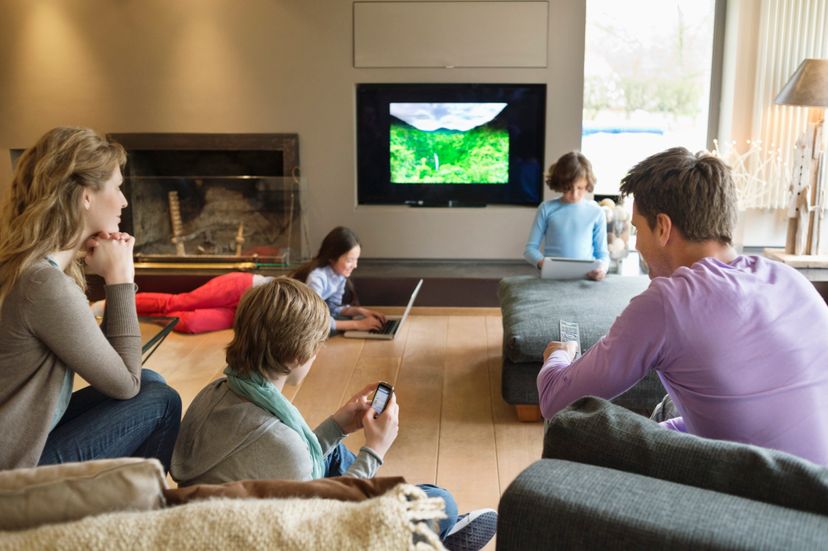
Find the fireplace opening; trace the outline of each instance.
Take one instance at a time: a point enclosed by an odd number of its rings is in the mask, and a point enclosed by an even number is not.
[[[135,259],[143,268],[203,268],[206,264],[216,268],[227,263],[227,269],[250,269],[286,266],[301,257],[303,232],[302,185],[298,161],[298,136],[294,134],[110,134],[110,138],[124,145],[128,155],[123,190],[129,204],[122,214],[122,229],[135,235]]]

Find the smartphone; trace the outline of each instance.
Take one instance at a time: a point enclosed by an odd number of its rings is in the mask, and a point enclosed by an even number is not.
[[[375,410],[377,415],[381,414],[385,409],[393,392],[393,386],[384,382],[380,382],[377,386],[372,400],[371,407]]]

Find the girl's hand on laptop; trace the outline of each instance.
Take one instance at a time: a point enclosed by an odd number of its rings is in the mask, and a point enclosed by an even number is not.
[[[373,317],[377,319],[383,324],[386,322],[386,316],[379,312],[362,307],[351,307],[350,310],[350,315],[355,315],[361,316],[365,318]]]
[[[354,329],[358,330],[367,331],[378,329],[382,328],[382,322],[378,318],[371,316],[367,316],[361,319],[356,319],[352,320],[353,325]]]
[[[396,393],[392,393],[387,406],[383,413],[375,418],[373,409],[366,412],[363,416],[363,423],[365,435],[365,445],[372,450],[381,458],[383,458],[392,445],[398,434],[399,428],[399,407],[396,400]]]
[[[386,316],[382,313],[377,311],[371,310],[367,310],[367,311],[371,316],[375,317],[380,320],[383,324],[385,324],[387,320]]]
[[[337,412],[332,415],[333,420],[338,424],[344,434],[349,434],[363,428],[363,418],[367,410],[371,409],[369,397],[376,387],[376,383],[372,383],[362,389],[348,400]]]

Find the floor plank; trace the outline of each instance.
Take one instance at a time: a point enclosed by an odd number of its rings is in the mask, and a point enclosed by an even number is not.
[[[480,316],[452,316],[449,323],[442,402],[442,410],[438,472],[438,484],[450,490],[454,494],[460,511],[487,507],[496,508],[500,495],[494,433],[492,421],[491,388],[489,377],[485,318]]]
[[[411,483],[436,483],[441,416],[444,363],[449,317],[412,317],[408,326],[407,344],[395,386],[395,393],[400,409],[400,432],[385,461],[381,474],[391,476],[403,476]]]
[[[491,383],[491,395],[492,413],[497,454],[497,474],[501,494],[521,471],[540,457],[542,449],[543,423],[526,423],[518,421],[513,407],[506,403],[501,397],[502,355],[502,322],[500,316],[485,316],[488,353],[488,366]]]

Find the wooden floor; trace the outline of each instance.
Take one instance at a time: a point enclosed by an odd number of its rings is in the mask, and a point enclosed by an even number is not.
[[[502,325],[499,308],[455,309],[416,309],[394,341],[373,341],[335,337],[327,341],[305,381],[299,387],[286,387],[285,393],[304,415],[312,428],[336,410],[343,401],[369,383],[384,380],[394,384],[400,409],[400,433],[378,474],[387,476],[399,475],[414,483],[435,483],[452,491],[461,511],[484,507],[496,508],[501,494],[519,472],[541,456],[543,423],[522,423],[517,421],[514,411],[500,397]],[[221,376],[224,365],[224,348],[231,338],[230,330],[194,336],[171,334],[144,366],[161,373],[181,395],[185,410],[202,386]],[[346,444],[353,451],[363,444],[361,431],[348,437]]]

